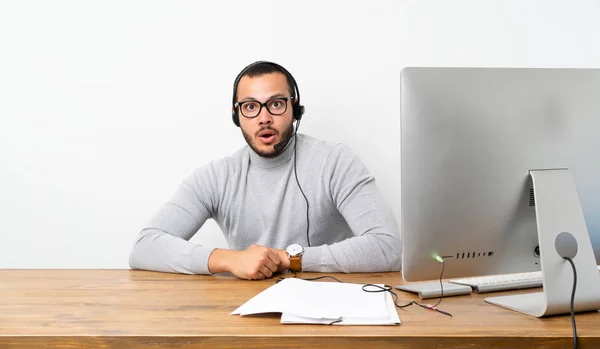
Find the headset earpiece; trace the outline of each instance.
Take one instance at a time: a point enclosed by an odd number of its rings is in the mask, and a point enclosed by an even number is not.
[[[293,108],[293,115],[296,120],[300,120],[302,117],[305,111],[305,110],[304,106],[297,104],[299,103],[294,103]]]
[[[277,68],[284,73],[289,82],[291,82],[294,88],[294,97],[292,108],[293,117],[297,120],[301,119],[305,111],[304,106],[300,104],[300,95],[298,87],[296,82],[294,78],[285,68],[280,65],[276,63],[265,61],[258,61],[249,65],[240,72],[236,78],[234,82],[232,104],[235,105],[235,101],[237,92],[237,87],[240,80],[247,71],[252,67],[258,64],[269,64]],[[238,127],[240,127],[239,114],[237,107],[233,107],[232,116],[232,120],[234,124]]]
[[[234,124],[238,127],[240,127],[239,118],[239,116],[237,111],[234,107],[234,110],[232,112],[232,119]]]

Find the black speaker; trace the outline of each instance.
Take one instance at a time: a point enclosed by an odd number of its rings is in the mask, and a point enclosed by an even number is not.
[[[233,88],[232,107],[233,105],[232,117],[233,123],[240,128],[239,115],[238,111],[235,107],[235,102],[239,81],[249,69],[259,64],[265,64],[272,65],[285,74],[288,81],[291,81],[294,88],[294,101],[292,101],[292,108],[293,116],[296,120],[300,120],[304,114],[305,110],[304,106],[300,104],[300,95],[298,87],[296,82],[293,76],[285,68],[278,64],[273,62],[265,61],[258,61],[251,64],[246,67],[239,73],[234,82]]]

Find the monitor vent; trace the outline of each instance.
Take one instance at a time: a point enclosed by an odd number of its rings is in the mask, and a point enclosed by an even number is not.
[[[468,252],[457,252],[456,255],[456,259],[475,259],[483,257],[491,257],[494,253],[494,251],[476,252],[478,251],[470,251]]]
[[[529,190],[529,207],[535,207],[535,199],[534,190],[535,189],[531,188]]]

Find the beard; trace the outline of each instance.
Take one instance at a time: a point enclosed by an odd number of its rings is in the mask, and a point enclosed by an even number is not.
[[[242,129],[243,135],[248,145],[260,156],[269,158],[277,156],[283,152],[286,148],[286,146],[281,147],[276,150],[274,146],[267,150],[261,150],[258,148],[253,140],[252,136]],[[287,145],[287,144],[293,135],[293,123],[289,123],[291,124],[283,130],[281,140],[280,142]],[[275,131],[272,127],[266,126],[268,127],[261,128],[259,132],[263,130],[268,129]]]

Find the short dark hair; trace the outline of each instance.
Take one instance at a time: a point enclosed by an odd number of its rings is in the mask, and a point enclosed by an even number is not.
[[[245,76],[252,78],[261,76],[272,73],[279,73],[283,74],[286,78],[290,94],[292,97],[296,97],[295,89],[293,81],[293,78],[287,70],[277,64],[270,62],[264,61],[260,61],[252,64],[243,69],[238,75],[234,82],[233,91],[233,95],[232,104],[235,104],[237,101],[237,88],[240,80]]]

